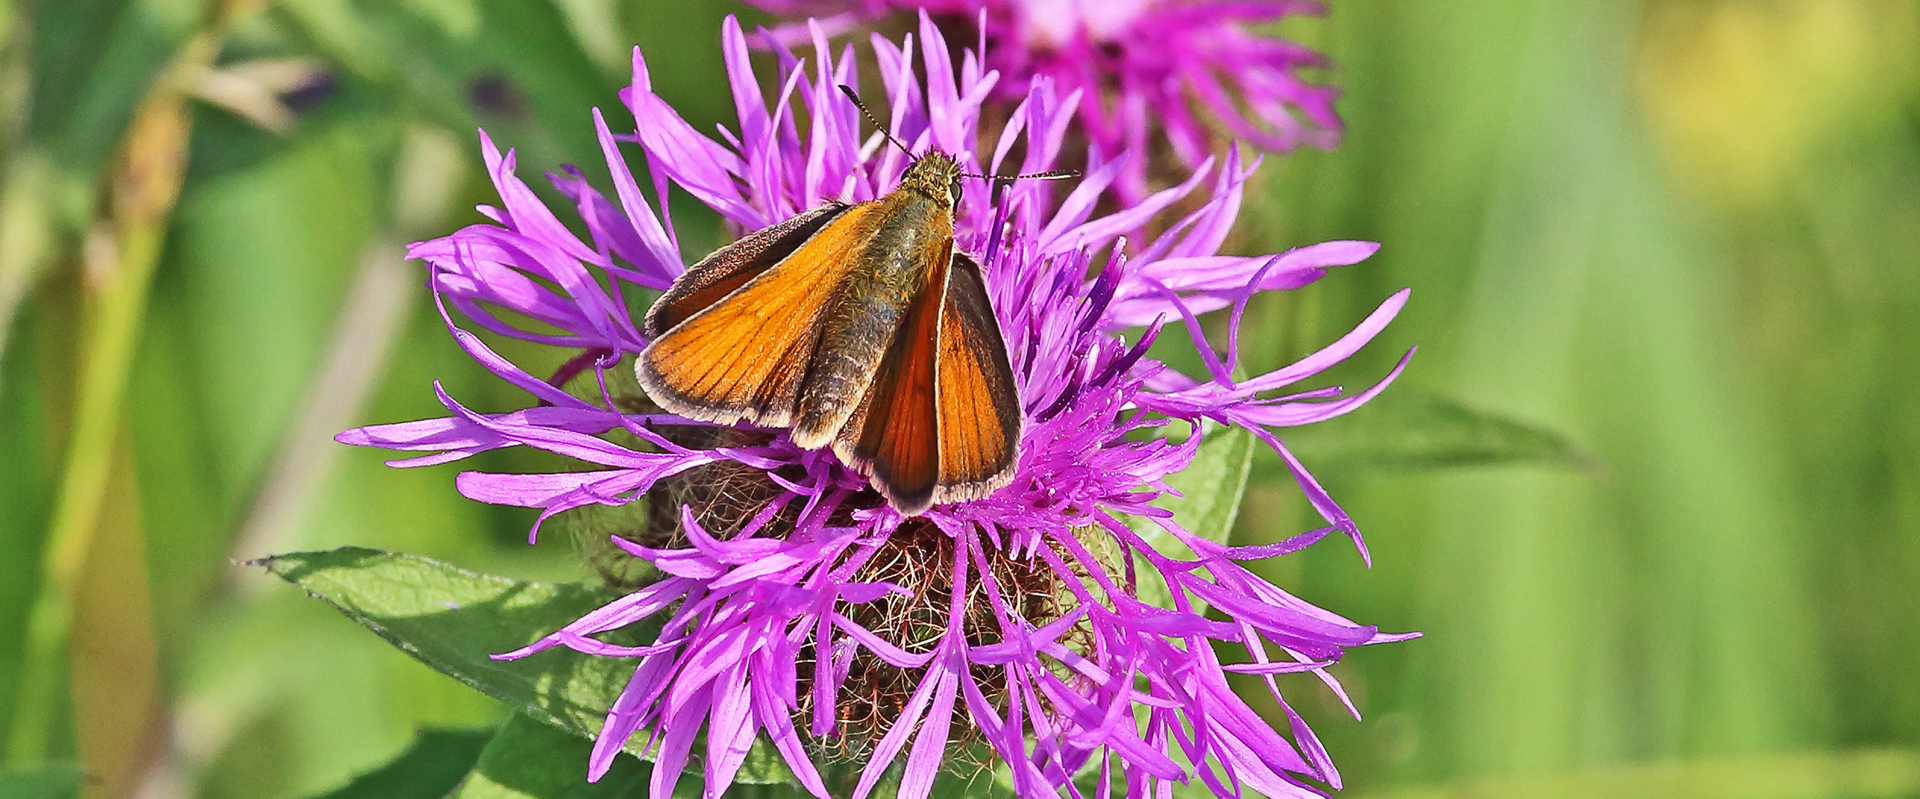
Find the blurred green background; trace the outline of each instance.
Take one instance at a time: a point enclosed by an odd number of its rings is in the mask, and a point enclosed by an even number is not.
[[[1346,775],[1350,797],[1920,797],[1920,87],[1920,5],[1907,1],[1336,0],[1329,18],[1287,21],[1280,30],[1331,55],[1349,130],[1340,149],[1268,158],[1236,246],[1259,252],[1339,237],[1384,241],[1374,260],[1255,309],[1264,367],[1332,340],[1399,286],[1415,287],[1411,307],[1339,380],[1369,383],[1408,345],[1422,347],[1406,377],[1378,403],[1300,439],[1304,457],[1368,532],[1375,568],[1334,542],[1262,568],[1313,602],[1424,640],[1355,652],[1338,668],[1368,719],[1356,723],[1308,679],[1290,686]],[[0,645],[0,724],[9,765],[78,760],[89,797],[299,797],[326,791],[397,754],[421,725],[478,727],[500,720],[495,706],[237,559],[354,544],[415,552],[521,578],[587,577],[564,535],[525,546],[529,515],[461,500],[450,467],[398,472],[328,439],[344,426],[438,415],[431,380],[482,410],[523,402],[465,360],[447,338],[401,245],[464,225],[489,197],[473,128],[519,149],[524,177],[569,162],[601,175],[587,109],[603,107],[617,127],[629,45],[646,49],[658,90],[699,125],[728,118],[716,31],[735,4],[718,0],[231,0],[46,0],[0,4]],[[1560,431],[1586,455],[1578,462],[1490,458],[1411,439],[1444,405]],[[1277,462],[1260,462],[1235,536],[1266,541],[1310,524]],[[683,202],[676,215],[690,252],[719,243],[718,229]],[[566,355],[523,346],[509,353],[540,371]],[[36,648],[71,620],[69,647]],[[511,454],[481,468],[537,468]]]

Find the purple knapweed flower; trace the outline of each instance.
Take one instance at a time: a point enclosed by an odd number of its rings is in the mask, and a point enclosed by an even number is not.
[[[574,172],[549,177],[578,213],[582,239],[548,210],[483,134],[485,162],[503,204],[483,209],[493,221],[414,246],[458,345],[539,404],[502,414],[469,409],[435,386],[449,417],[345,431],[342,442],[426,453],[396,466],[436,464],[503,447],[531,446],[581,462],[580,469],[550,474],[460,473],[457,488],[476,501],[539,508],[542,522],[565,511],[643,501],[668,527],[614,536],[622,552],[657,569],[652,582],[504,659],[558,647],[634,661],[633,675],[598,734],[587,772],[597,780],[630,737],[643,732],[653,757],[652,796],[668,797],[699,744],[706,797],[728,788],[756,738],[770,741],[808,793],[863,798],[882,785],[909,799],[924,798],[941,771],[988,762],[1021,798],[1081,794],[1076,779],[1139,797],[1195,780],[1221,795],[1311,796],[1342,783],[1326,751],[1280,695],[1274,674],[1311,671],[1347,701],[1328,669],[1350,647],[1400,639],[1306,603],[1246,570],[1242,562],[1293,552],[1338,531],[1360,545],[1357,527],[1289,452],[1277,431],[1345,414],[1373,397],[1401,370],[1354,396],[1335,386],[1276,396],[1346,358],[1382,330],[1406,302],[1403,290],[1329,347],[1276,371],[1237,379],[1240,316],[1255,292],[1299,288],[1375,252],[1371,242],[1334,242],[1254,258],[1218,254],[1252,169],[1231,152],[1180,185],[1106,216],[1093,212],[1119,162],[1098,165],[1058,203],[1046,182],[1015,182],[995,204],[983,180],[974,180],[956,217],[957,246],[979,254],[1016,375],[1025,418],[1016,478],[993,495],[903,518],[827,450],[799,450],[781,432],[705,425],[653,411],[621,385],[644,341],[629,314],[634,289],[664,289],[686,264],[665,208],[670,186],[680,188],[744,231],[777,222],[828,199],[867,200],[895,186],[910,157],[869,132],[837,86],[857,84],[851,46],[834,55],[818,27],[812,64],[782,52],[771,107],[748,63],[746,38],[731,19],[723,34],[739,125],[712,138],[694,130],[651,90],[647,65],[636,50],[632,86],[621,95],[637,122],[634,134],[615,134],[597,111],[593,118],[615,191],[603,195]],[[957,59],[925,16],[917,37],[872,40],[890,132],[917,152],[938,148],[974,171],[1043,171],[1056,161],[1081,93],[1057,97],[1049,79],[1035,79],[990,146],[976,151],[980,108],[999,78],[968,51]],[[1211,436],[1238,427],[1276,449],[1327,526],[1267,546],[1231,547],[1195,534],[1151,503]],[[582,352],[549,380],[527,373],[461,325]],[[1186,375],[1146,355],[1167,323],[1182,325],[1207,369]],[[1230,673],[1263,682],[1287,720],[1284,734],[1233,691]],[[594,636],[663,617],[661,632],[646,646],[613,645]],[[1228,309],[1225,355],[1208,342],[1196,315]],[[621,141],[639,145],[651,192],[631,172]],[[1147,220],[1184,199],[1187,214],[1150,227]],[[1161,231],[1133,249],[1120,237],[1145,228]],[[1023,164],[1002,163],[1023,138]]]
[[[1289,151],[1303,144],[1331,149],[1344,129],[1334,106],[1339,90],[1307,81],[1299,71],[1327,66],[1326,57],[1306,46],[1249,29],[1287,17],[1325,14],[1323,4],[1309,0],[748,0],[752,4],[777,14],[820,17],[828,31],[849,29],[902,9],[929,13],[955,38],[980,41],[986,68],[1001,73],[994,97],[1015,103],[1025,98],[1035,79],[1048,78],[1058,92],[1080,90],[1086,95],[1079,109],[1084,136],[1106,158],[1125,151],[1134,157],[1117,185],[1123,200],[1137,200],[1148,185],[1147,165],[1154,146],[1163,141],[1191,169],[1215,151],[1214,125],[1230,138],[1266,151]],[[787,24],[768,32],[767,41],[805,39],[805,25]]]

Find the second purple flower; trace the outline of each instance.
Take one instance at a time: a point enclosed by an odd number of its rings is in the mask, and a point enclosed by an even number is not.
[[[1096,158],[1131,158],[1116,187],[1127,201],[1140,200],[1149,185],[1149,160],[1164,146],[1189,168],[1197,167],[1228,138],[1261,150],[1283,152],[1305,145],[1329,149],[1338,143],[1344,126],[1334,107],[1340,91],[1305,79],[1303,70],[1329,66],[1325,57],[1310,48],[1257,30],[1287,17],[1324,15],[1324,5],[1310,0],[747,0],[777,14],[818,17],[830,33],[900,12],[929,14],[950,38],[981,41],[986,67],[1001,74],[994,98],[1017,104],[1042,77],[1059,93],[1080,92],[1077,121]],[[805,23],[779,26],[769,36],[780,43],[806,39]]]

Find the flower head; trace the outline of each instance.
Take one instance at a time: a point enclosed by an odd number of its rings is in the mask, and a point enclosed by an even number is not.
[[[779,14],[824,16],[827,29],[842,29],[902,8],[930,13],[947,28],[965,27],[982,42],[987,68],[1001,73],[994,98],[1017,102],[1025,97],[1036,79],[1045,77],[1059,92],[1083,92],[1079,113],[1085,136],[1103,157],[1129,152],[1133,158],[1118,187],[1126,200],[1145,194],[1147,155],[1162,141],[1190,168],[1199,165],[1214,149],[1213,124],[1229,137],[1266,151],[1289,151],[1302,144],[1328,148],[1338,142],[1343,126],[1334,108],[1338,89],[1308,82],[1298,71],[1326,66],[1326,58],[1308,47],[1248,29],[1286,17],[1325,13],[1321,3],[1303,0],[749,0],[752,4]],[[769,40],[784,41],[805,37],[803,25],[785,25],[769,33]]]
[[[1317,739],[1280,696],[1273,674],[1313,671],[1345,700],[1327,669],[1348,647],[1399,639],[1310,605],[1249,572],[1241,562],[1293,552],[1338,531],[1360,545],[1357,527],[1291,455],[1275,431],[1348,413],[1393,379],[1348,397],[1335,387],[1275,396],[1348,356],[1380,331],[1406,301],[1403,290],[1327,349],[1273,372],[1236,380],[1240,313],[1255,292],[1296,288],[1372,254],[1375,244],[1340,241],[1257,258],[1218,254],[1252,168],[1232,153],[1182,184],[1115,213],[1096,216],[1093,205],[1117,170],[1103,165],[1056,203],[1043,183],[1014,184],[996,204],[983,185],[968,186],[954,226],[958,247],[979,254],[1027,417],[1014,480],[989,496],[902,518],[828,450],[800,450],[781,431],[704,425],[650,410],[619,387],[625,360],[646,346],[627,308],[634,288],[664,289],[685,264],[666,210],[667,187],[678,186],[744,231],[775,223],[827,199],[866,200],[892,188],[910,157],[861,130],[859,113],[836,89],[856,82],[851,47],[835,56],[817,27],[813,62],[783,56],[771,107],[747,61],[746,38],[730,19],[723,36],[740,123],[714,140],[690,128],[650,87],[646,62],[635,52],[633,86],[621,95],[638,126],[620,136],[593,115],[615,190],[609,198],[573,172],[549,176],[578,213],[586,238],[575,236],[515,174],[514,160],[482,137],[487,166],[503,203],[483,223],[416,246],[455,340],[490,371],[527,391],[540,405],[506,413],[479,413],[438,391],[449,417],[346,431],[342,442],[427,453],[395,465],[439,464],[500,447],[531,446],[580,461],[585,468],[556,474],[461,473],[456,486],[476,501],[540,508],[542,521],[571,509],[649,501],[667,525],[614,538],[625,554],[657,568],[657,579],[507,658],[558,646],[635,661],[633,677],[604,722],[588,771],[596,779],[629,738],[644,731],[657,758],[652,795],[666,797],[700,743],[707,797],[726,790],[757,736],[774,744],[806,791],[829,795],[824,769],[851,768],[852,796],[868,796],[898,764],[899,796],[924,798],[954,748],[991,753],[1021,797],[1054,796],[1082,774],[1122,783],[1136,796],[1172,781],[1204,783],[1221,795],[1309,796],[1341,779]],[[954,60],[938,30],[923,16],[917,39],[872,40],[895,136],[914,149],[950,152],[972,171],[999,166],[1024,138],[1023,172],[1048,168],[1059,154],[1076,101],[1036,78],[990,148],[976,151],[980,106],[999,80],[971,51]],[[1151,503],[1212,435],[1238,428],[1276,448],[1327,525],[1266,547],[1230,547],[1195,534]],[[569,391],[513,365],[455,320],[496,333],[585,351],[566,372],[592,370],[594,392]],[[1168,324],[1182,326],[1208,368],[1186,375],[1146,355]],[[1231,672],[1260,676],[1289,720],[1285,736],[1229,688]],[[616,646],[594,635],[662,616],[665,628],[648,646]],[[1186,198],[1194,208],[1135,249],[1120,237]],[[1196,315],[1230,309],[1224,357],[1207,340]],[[651,194],[629,168],[621,141],[644,151]]]

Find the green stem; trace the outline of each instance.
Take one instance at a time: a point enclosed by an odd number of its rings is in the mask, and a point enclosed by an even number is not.
[[[48,753],[48,732],[57,710],[56,696],[79,576],[99,523],[122,413],[125,389],[142,322],[153,269],[159,257],[165,217],[137,222],[118,237],[118,252],[108,257],[114,266],[93,294],[93,306],[86,322],[78,397],[67,460],[41,562],[41,585],[32,610],[19,693],[6,750],[7,761],[17,763],[43,761]]]
[[[207,0],[202,27],[186,41],[149,89],[108,168],[106,202],[85,249],[82,279],[88,302],[83,322],[77,405],[63,473],[41,562],[42,578],[31,614],[14,718],[6,740],[6,760],[15,763],[42,761],[49,753],[48,735],[59,708],[55,698],[69,641],[79,578],[99,527],[124,410],[125,392],[144,317],[151,279],[180,189],[191,131],[188,92],[217,56],[226,26],[264,4],[265,0]]]

